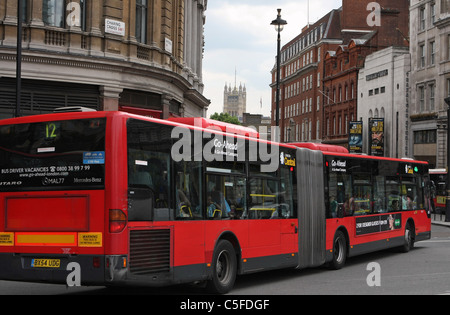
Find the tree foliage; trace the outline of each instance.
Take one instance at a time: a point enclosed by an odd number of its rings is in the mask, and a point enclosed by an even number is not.
[[[221,113],[219,114],[217,112],[210,116],[210,119],[216,120],[228,123],[239,125],[241,125],[238,118],[232,116],[227,113]]]

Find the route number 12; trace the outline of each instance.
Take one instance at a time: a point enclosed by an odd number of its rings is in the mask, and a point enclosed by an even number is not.
[[[55,123],[49,123],[47,124],[46,125],[46,139],[48,140],[55,139],[57,136],[57,132],[56,134],[57,128],[57,127]]]

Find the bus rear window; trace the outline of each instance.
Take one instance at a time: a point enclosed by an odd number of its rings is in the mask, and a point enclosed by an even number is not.
[[[45,122],[0,126],[0,191],[6,192],[23,191],[104,189],[105,137],[106,118],[90,119]]]

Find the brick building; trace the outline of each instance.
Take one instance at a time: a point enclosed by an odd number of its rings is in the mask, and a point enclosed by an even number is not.
[[[357,94],[358,69],[364,64],[364,57],[375,51],[391,46],[408,46],[406,39],[409,30],[408,17],[409,0],[394,1],[390,0],[376,1],[381,7],[379,14],[368,5],[374,1],[366,0],[343,0],[341,8],[333,10],[313,24],[305,27],[299,35],[284,46],[281,53],[280,114],[281,141],[287,142],[298,141],[321,142],[348,145],[348,122],[357,118]],[[276,97],[276,65],[272,72],[272,124],[275,125]]]
[[[341,42],[339,29],[340,21],[340,10],[333,10],[313,24],[304,27],[301,33],[283,47],[281,53],[280,108],[281,142],[317,141],[321,139],[322,95],[323,61],[326,52],[337,47]],[[272,125],[275,125],[276,102],[276,65],[272,72]]]
[[[366,57],[375,52],[392,46],[399,47],[408,47],[408,42],[405,35],[409,34],[409,1],[405,0],[393,1],[378,1],[381,7],[378,24],[370,27],[367,20],[369,13],[366,8],[371,1],[364,1],[344,0],[341,15],[341,31],[343,43],[334,51],[327,52],[325,58],[325,69],[323,82],[325,98],[323,105],[323,122],[324,126],[322,138],[323,143],[340,145],[348,147],[349,131],[349,123],[360,119],[357,112],[358,90],[358,72],[364,65]],[[367,14],[361,14],[364,10]]]
[[[82,106],[102,110],[118,110],[137,111],[165,118],[171,116],[204,116],[210,102],[203,95],[202,65],[203,55],[203,29],[207,0],[45,0],[22,0],[24,7],[22,17],[23,29],[22,78],[22,115],[30,115],[54,111],[55,107]],[[17,0],[0,0],[0,118],[12,117],[15,103]]]

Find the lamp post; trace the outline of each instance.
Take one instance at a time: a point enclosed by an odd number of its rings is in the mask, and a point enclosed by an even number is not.
[[[23,5],[22,0],[19,0],[17,6],[17,44],[16,67],[16,100],[15,117],[21,117],[21,73],[22,51],[22,19]]]
[[[281,9],[278,9],[278,13],[277,18],[271,22],[271,25],[275,26],[275,29],[278,35],[277,40],[277,62],[276,85],[276,125],[277,133],[280,133],[279,128],[279,114],[280,104],[280,77],[281,57],[280,53],[281,49],[281,38],[280,34],[283,30],[285,25],[287,25],[287,22],[285,20],[281,19]]]
[[[446,222],[450,222],[450,96],[444,99],[448,107],[447,110],[447,169],[447,175],[446,186],[447,192],[446,197]]]

